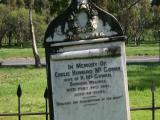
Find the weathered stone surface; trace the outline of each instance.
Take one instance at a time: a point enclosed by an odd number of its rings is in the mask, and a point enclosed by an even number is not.
[[[104,11],[99,8],[95,5],[89,0],[72,0],[72,2],[70,6],[64,13],[53,20],[48,27],[45,37],[45,42],[49,43],[54,42],[60,42],[71,41],[80,40],[84,39],[85,40],[89,39],[102,38],[117,36],[119,36],[123,35],[123,32],[116,18],[107,12]]]
[[[125,44],[124,42],[125,38],[121,27],[119,23],[115,17],[107,12],[104,11],[99,8],[90,0],[72,0],[70,7],[61,15],[54,19],[49,25],[45,35],[45,39],[44,43],[46,52],[47,74],[49,94],[50,116],[50,120],[130,120],[130,116],[128,98],[128,87],[126,71]]]
[[[55,120],[83,120],[81,119],[88,120],[129,120],[128,92],[127,87],[126,67],[125,64],[124,44],[120,42],[113,43],[107,43],[102,45],[102,43],[96,44],[92,46],[92,49],[88,49],[91,47],[90,45],[79,45],[75,47],[63,47],[63,53],[56,54],[51,56],[51,71],[52,75],[51,76],[53,88],[52,90],[53,94],[53,100]]]

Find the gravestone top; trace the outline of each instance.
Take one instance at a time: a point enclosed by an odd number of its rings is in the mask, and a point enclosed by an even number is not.
[[[90,0],[72,0],[70,5],[67,10],[53,20],[49,25],[46,32],[44,42],[46,55],[48,88],[50,116],[50,120],[130,120],[130,116],[128,94],[128,88],[126,68],[125,45],[125,37],[121,27],[119,23],[115,17],[107,12],[104,11],[98,7]]]
[[[89,0],[72,0],[71,4],[65,12],[59,16],[54,19],[49,25],[45,35],[45,43],[53,43],[74,41],[81,40],[85,40],[99,38],[109,38],[119,36],[123,36],[123,32],[121,27],[119,23],[115,17],[107,12],[104,11],[98,7],[92,2]]]

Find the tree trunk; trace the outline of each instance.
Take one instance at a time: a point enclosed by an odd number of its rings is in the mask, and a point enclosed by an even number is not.
[[[4,33],[0,34],[0,48],[2,48],[2,40],[4,35],[2,34]]]
[[[2,27],[1,25],[0,32],[0,48],[2,48],[2,41],[4,34],[3,36]],[[2,24],[2,23],[1,22],[1,24]]]
[[[11,44],[12,32],[9,32],[8,39],[9,39],[8,46],[11,47]]]
[[[29,12],[29,16],[30,28],[32,43],[32,47],[33,53],[35,60],[35,66],[37,67],[41,67],[42,65],[41,64],[40,57],[39,56],[37,47],[36,42],[35,36],[33,23],[32,16],[32,3],[30,6]]]
[[[138,46],[138,41],[136,35],[134,38],[134,42],[135,46]]]
[[[2,47],[2,41],[0,37],[0,50]]]

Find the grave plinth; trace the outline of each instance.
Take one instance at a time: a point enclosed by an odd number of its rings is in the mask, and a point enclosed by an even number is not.
[[[47,75],[49,94],[50,118],[52,120],[121,120],[130,120],[129,104],[128,95],[128,87],[126,69],[125,41],[125,37],[122,30],[120,25],[114,16],[98,8],[95,4],[90,1],[84,0],[72,0],[70,7],[61,15],[54,19],[50,24],[46,32],[45,39],[45,43],[47,70]]]

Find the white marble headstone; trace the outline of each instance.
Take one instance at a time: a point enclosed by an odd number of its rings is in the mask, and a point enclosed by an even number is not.
[[[51,67],[52,94],[53,96],[54,118],[56,120],[130,120],[129,106],[128,101],[128,94],[126,68],[125,51],[124,46],[124,42],[111,42],[109,43],[95,43],[91,45],[87,44],[70,46],[63,47],[62,53],[51,55],[51,61],[50,59]]]
[[[104,11],[98,7],[90,0],[71,0],[71,3],[67,10],[62,14],[54,19],[50,24],[45,34],[45,41],[44,43],[46,52],[47,70],[47,74],[49,94],[50,112],[50,120],[60,120],[130,120],[130,115],[128,95],[128,87],[126,69],[125,46],[125,37],[122,28],[118,21],[114,16],[109,13]]]

